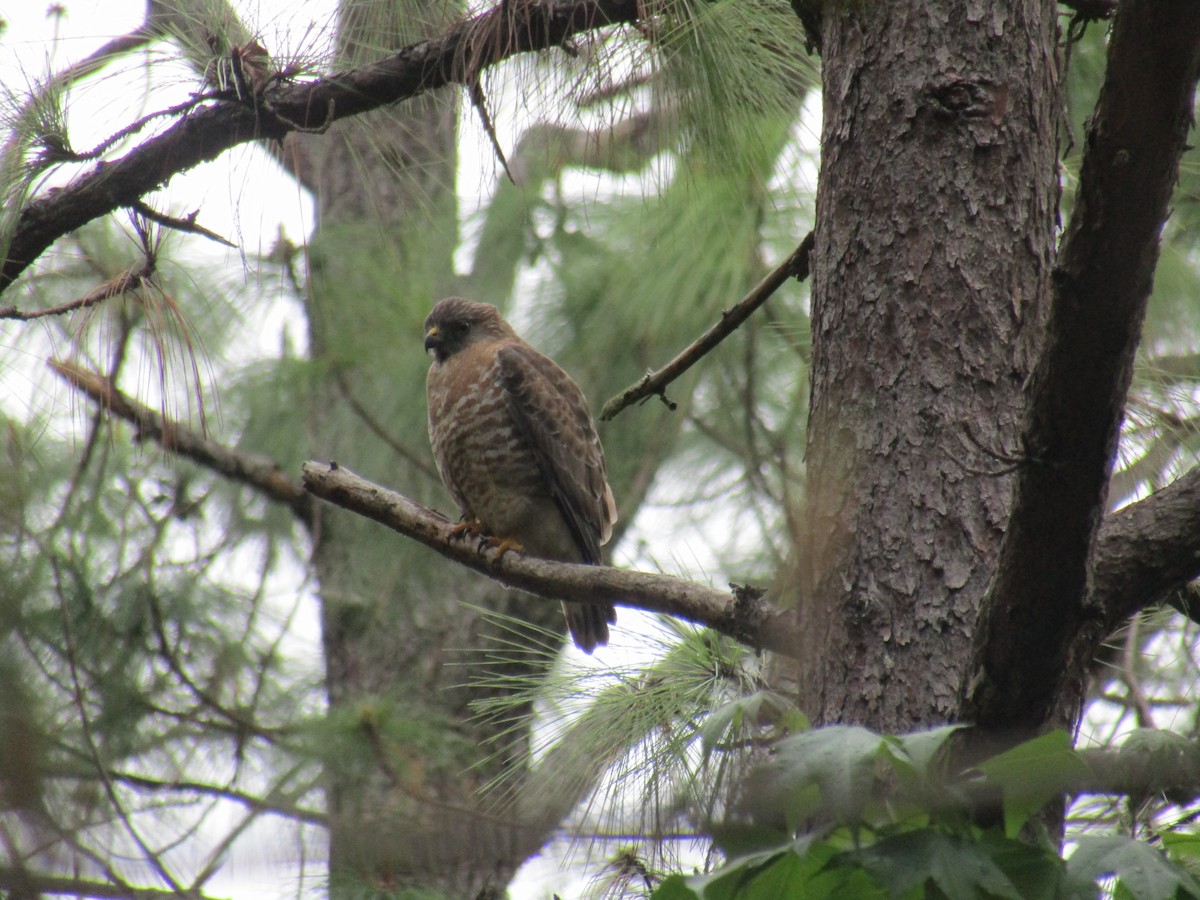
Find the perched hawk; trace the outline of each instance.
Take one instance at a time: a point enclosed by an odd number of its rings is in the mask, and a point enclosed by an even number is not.
[[[515,542],[532,555],[560,561],[594,564],[601,562],[600,547],[609,540],[617,514],[614,499],[606,480],[603,451],[582,391],[560,367],[520,338],[493,306],[450,297],[439,302],[425,321],[425,348],[434,352],[427,382],[430,439],[440,475],[468,524],[475,524],[491,537]],[[576,645],[588,653],[608,642],[608,624],[616,622],[612,604],[563,603],[567,626]]]

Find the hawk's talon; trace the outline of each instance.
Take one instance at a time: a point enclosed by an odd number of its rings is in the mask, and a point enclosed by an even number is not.
[[[481,524],[476,520],[468,521],[464,520],[450,527],[449,532],[449,540],[452,541],[465,539],[468,536],[475,536],[481,538],[486,537]]]
[[[481,553],[484,545],[491,549],[495,549],[498,551],[493,563],[494,566],[498,566],[506,553],[513,552],[520,554],[524,554],[526,549],[517,541],[510,539],[501,539],[490,536],[485,536],[481,538]]]
[[[492,561],[493,568],[498,568],[500,560],[504,559],[504,554],[510,551],[517,553],[524,553],[524,548],[516,541],[509,538],[495,538],[490,534],[480,534],[478,549],[481,554],[491,550],[497,551],[496,556]]]
[[[498,565],[506,553],[511,551],[523,554],[525,551],[523,546],[515,540],[506,538],[498,538],[487,533],[481,523],[477,520],[463,520],[449,528],[449,541],[464,540],[473,536],[476,540],[476,551],[481,555],[492,549],[498,550],[493,564]]]

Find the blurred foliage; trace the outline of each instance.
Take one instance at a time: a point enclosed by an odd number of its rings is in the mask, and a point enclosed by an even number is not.
[[[346,461],[387,482],[400,465],[423,501],[446,507],[425,447],[420,321],[443,283],[503,308],[521,330],[574,374],[595,406],[682,348],[793,248],[810,228],[817,125],[814,70],[789,4],[767,0],[677,0],[641,32],[604,33],[572,60],[558,53],[505,65],[486,77],[496,111],[518,106],[529,119],[508,155],[517,182],[498,179],[479,212],[458,213],[461,235],[439,227],[414,244],[365,221],[323,230],[308,252],[219,264],[195,251],[195,239],[151,227],[157,274],[143,290],[74,314],[6,331],[0,373],[23,388],[0,409],[0,448],[12,477],[0,479],[0,820],[4,864],[138,885],[170,876],[203,891],[243,832],[263,821],[293,823],[298,858],[324,825],[319,767],[384,768],[405,788],[447,774],[481,748],[465,745],[457,724],[401,690],[325,710],[307,536],[292,516],[252,491],[140,442],[134,430],[52,387],[39,360],[67,355],[112,379],[116,387],[224,444],[269,456],[291,473],[315,441],[303,411],[328,400]],[[1000,760],[983,773],[1006,791],[1005,828],[983,830],[877,793],[881,782],[936,790],[937,750],[950,731],[886,738],[856,729],[812,731],[754,653],[678,623],[650,623],[641,642],[649,658],[622,666],[573,667],[559,659],[559,635],[541,633],[540,678],[513,675],[503,642],[463,680],[495,695],[474,705],[500,737],[521,738],[530,726],[514,709],[536,708],[529,779],[483,779],[496,802],[518,788],[530,807],[580,797],[568,829],[595,842],[595,892],[676,898],[742,896],[1095,896],[1097,878],[1116,876],[1115,896],[1178,897],[1194,890],[1194,809],[1160,798],[1081,800],[1072,828],[1095,827],[1065,864],[1050,845],[1012,840],[1044,796],[1017,795]],[[620,562],[676,570],[698,579],[767,581],[794,542],[803,491],[809,337],[807,288],[789,286],[670,392],[676,413],[655,401],[626,412],[602,431],[628,537],[615,551]],[[1200,373],[1199,156],[1188,152],[1168,224],[1112,493],[1114,503],[1141,496],[1195,464]],[[1157,611],[1132,622],[1098,666],[1085,740],[1115,744],[1136,725],[1196,732],[1196,626]],[[125,218],[84,228],[8,292],[20,309],[44,309],[79,296],[142,262],[143,249]],[[44,155],[69,144],[69,92],[54,84],[7,101],[0,238],[38,179],[75,170]],[[1063,129],[1064,217],[1103,69],[1105,28],[1093,24],[1071,51]],[[775,805],[768,825],[735,823],[746,771],[771,756],[756,780]],[[208,1],[189,9],[219,44],[243,41],[244,28]],[[1016,772],[1054,776],[1074,758],[1067,747],[1015,759]],[[321,319],[309,289],[353,297],[353,317]],[[337,53],[379,55],[377,23],[353,21],[360,42]],[[318,71],[307,34],[297,47],[271,46],[272,54]],[[396,578],[442,584],[440,569],[404,562]],[[215,51],[185,28],[179,53],[197,62]],[[549,71],[555,80],[540,104],[524,100]],[[370,547],[384,567],[397,561],[385,538]],[[830,825],[796,836],[807,818],[827,814]],[[272,317],[283,322],[273,347],[262,346]],[[383,390],[361,385],[387,365]],[[1129,839],[1148,832],[1168,851]],[[452,242],[457,272],[442,271]],[[708,876],[665,874],[718,867]]]
[[[789,736],[778,743],[772,759],[751,772],[735,818],[715,826],[712,833],[730,862],[707,875],[667,877],[653,894],[654,900],[752,900],[783,897],[942,898],[1008,898],[1012,900],[1092,898],[1108,889],[1114,897],[1160,900],[1200,896],[1200,881],[1188,866],[1195,845],[1177,838],[1158,846],[1121,834],[1076,836],[1065,862],[1059,858],[1059,839],[1043,829],[1017,837],[1037,813],[1088,774],[1088,766],[1064,732],[1054,732],[1020,744],[965,771],[955,773],[948,766],[954,726],[900,736],[881,736],[857,727],[833,726]],[[1178,741],[1195,757],[1194,743],[1170,733],[1148,732],[1121,752],[1138,755],[1141,746],[1157,752]],[[1004,827],[980,827],[980,806],[999,805],[1003,811]]]

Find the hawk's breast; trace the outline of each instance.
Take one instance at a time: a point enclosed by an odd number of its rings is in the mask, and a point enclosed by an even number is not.
[[[553,519],[557,527],[560,516],[549,495],[534,454],[513,420],[502,383],[493,344],[471,345],[430,369],[428,381],[429,423],[430,438],[439,472],[463,513],[477,518],[487,532],[498,537],[515,539],[539,555],[561,555],[560,549],[542,546],[537,534]]]

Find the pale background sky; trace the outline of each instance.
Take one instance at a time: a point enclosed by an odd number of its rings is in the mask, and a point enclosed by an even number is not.
[[[240,255],[267,254],[281,228],[291,241],[301,244],[311,228],[312,202],[263,150],[246,144],[175,178],[148,201],[157,209],[181,216],[198,209],[201,225],[238,243],[241,253],[197,237],[184,236],[175,255],[189,265],[219,269],[252,291],[252,273]],[[50,4],[9,1],[0,6],[0,16],[8,25],[0,37],[0,83],[9,105],[37,82],[87,56],[113,38],[136,29],[146,12],[142,0],[67,0],[60,15],[52,15]],[[155,66],[120,64],[84,80],[72,94],[67,109],[69,132],[74,149],[87,149],[138,117],[184,100],[197,83],[193,73],[161,48],[135,51],[129,59],[157,61]],[[240,897],[295,896],[302,852],[308,859],[321,854],[319,835],[298,836],[296,829],[265,820],[235,845],[221,874],[208,885],[210,895]],[[25,362],[0,369],[0,403],[53,411],[49,427],[65,437],[82,435],[88,409],[68,386],[44,374],[48,331],[26,323],[0,322],[0,345]],[[234,2],[270,50],[303,46],[310,52],[321,50],[319,35],[328,35],[336,0]],[[487,200],[501,171],[469,106],[464,104],[459,190],[465,235],[473,232],[474,216]],[[589,877],[574,864],[565,872],[560,859],[534,858],[513,885],[513,898],[548,898],[554,890],[567,900],[585,890]],[[567,654],[574,664],[628,665],[653,653],[642,636],[659,626],[638,612],[624,609],[611,646],[589,660],[571,648]],[[258,354],[276,354],[282,333],[301,348],[306,340],[294,307],[282,302],[267,305],[259,322],[246,332]],[[316,604],[309,595],[296,600],[301,572],[276,586],[283,615],[291,602],[303,604],[291,644],[291,654],[312,659],[320,649]],[[697,573],[714,570],[715,558],[681,534],[665,549],[660,538],[671,531],[647,504],[652,532],[672,571]],[[518,94],[503,98],[492,112],[502,145],[510,148],[528,116],[522,114]],[[566,187],[586,197],[636,185],[636,179],[569,173]],[[210,819],[211,833],[218,836],[237,820],[240,809]],[[143,377],[146,403],[155,404],[156,374],[148,368]],[[646,546],[644,523],[624,542],[627,547]],[[632,559],[627,556],[619,564],[654,568],[663,560]],[[90,164],[53,174],[48,183],[60,183]],[[312,870],[306,883],[319,895],[321,870]],[[585,846],[571,857],[576,865],[589,856]],[[418,335],[412,352],[421,352]]]
[[[206,227],[235,241],[248,256],[268,252],[280,229],[294,242],[302,243],[311,226],[312,204],[307,195],[262,151],[248,144],[175,179],[151,201],[156,208],[182,215],[199,208],[199,221]],[[131,31],[141,22],[146,6],[141,0],[67,0],[63,16],[48,15],[49,4],[7,1],[0,6],[7,28],[0,37],[0,85],[8,95],[21,95],[31,82],[88,55],[111,38]],[[87,148],[143,114],[181,101],[196,84],[194,75],[178,62],[153,68],[154,90],[147,95],[147,67],[121,66],[121,73],[93,76],[74,94],[69,112],[70,135],[77,149]],[[295,896],[299,854],[295,829],[283,837],[261,824],[238,844],[210,892],[216,896],[261,897]],[[25,355],[29,367],[12,366],[0,372],[0,403],[35,404],[74,416],[78,426],[87,410],[66,386],[44,376],[44,350],[29,345],[30,325],[0,322],[0,345]],[[655,545],[662,556],[654,560],[624,554],[618,564],[665,569],[701,579],[717,572],[716,562],[701,532],[682,533],[664,511],[649,505],[624,547]],[[305,47],[319,51],[319,36],[328,34],[336,1],[252,0],[234,4],[259,28],[267,49]],[[465,234],[472,233],[473,217],[487,199],[500,172],[490,147],[465,104],[459,190]],[[513,898],[546,898],[553,887],[567,900],[583,891],[587,880],[578,872],[564,873],[557,859],[534,859],[514,886]],[[251,335],[258,353],[274,354],[284,331],[300,347],[304,341],[303,327],[287,303],[268,304]],[[199,238],[187,238],[179,243],[184,261],[217,267],[253,290],[251,270],[244,266],[240,254]],[[633,612],[623,609],[612,649],[597,654],[601,662],[624,663],[645,656],[646,644],[637,636],[656,625]],[[525,120],[515,93],[498,103],[493,115],[502,146],[511,147]],[[315,601],[304,596],[305,612],[299,619],[291,652],[310,659],[319,649]],[[584,197],[631,186],[629,180],[571,172],[566,186]],[[816,161],[816,135],[808,128],[803,143]],[[278,586],[281,596],[296,597],[296,582]],[[816,182],[811,161],[799,175],[810,185]],[[715,521],[710,528],[727,536],[729,521]],[[819,107],[814,103],[804,120],[819,123]],[[232,817],[212,822],[216,833],[233,821]],[[1092,727],[1104,727],[1103,715],[1097,711]],[[147,388],[152,391],[154,379],[147,373]],[[312,888],[320,893],[319,875]],[[69,422],[59,426],[69,434]]]

